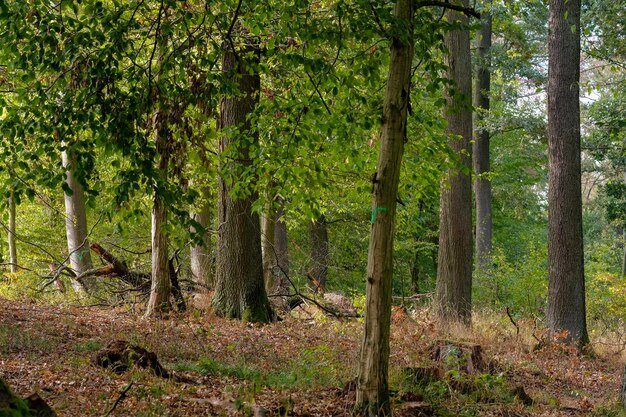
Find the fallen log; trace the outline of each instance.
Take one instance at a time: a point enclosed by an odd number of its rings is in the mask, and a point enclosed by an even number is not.
[[[106,265],[85,271],[74,278],[80,282],[80,281],[87,277],[94,276],[104,276],[115,277],[128,284],[136,291],[144,293],[149,293],[151,286],[151,274],[130,270],[125,262],[119,259],[97,243],[92,243],[89,248],[104,261],[108,264]],[[180,251],[176,251],[172,257],[168,262],[169,277],[172,285],[172,293],[177,311],[186,311],[186,305],[178,278],[178,268],[175,267],[174,261]]]
[[[132,344],[124,340],[117,340],[112,342],[105,348],[95,353],[91,358],[91,362],[95,365],[104,368],[109,368],[114,372],[118,374],[122,374],[133,367],[137,367],[150,370],[155,376],[179,382],[193,384],[198,384],[194,379],[179,374],[174,371],[169,371],[161,365],[155,353],[148,350],[137,345]]]

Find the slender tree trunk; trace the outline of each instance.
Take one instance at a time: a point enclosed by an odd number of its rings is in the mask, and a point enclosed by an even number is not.
[[[64,193],[66,217],[65,216],[67,244],[70,255],[70,261],[71,269],[78,275],[92,268],[93,268],[89,246],[86,213],[83,188],[79,181],[75,179],[76,159],[70,150],[62,151],[62,161],[63,165],[66,169],[66,182],[68,186],[72,191],[71,195]],[[83,290],[90,291],[94,289],[95,283],[94,278],[88,278],[81,283],[73,281],[73,285],[76,290],[82,292]]]
[[[222,174],[219,179],[219,220],[216,286],[213,303],[216,313],[223,316],[257,322],[270,322],[272,314],[264,284],[259,215],[252,210],[252,204],[257,198],[256,192],[252,192],[249,196],[237,198],[231,194],[233,183],[240,175],[239,170],[252,164],[250,152],[250,147],[258,142],[258,133],[251,124],[249,117],[258,103],[260,87],[260,77],[255,68],[260,61],[258,45],[249,45],[241,49],[236,56],[229,46],[225,46],[222,69],[225,73],[230,75],[238,86],[239,94],[235,96],[224,96],[220,104],[220,127],[223,131],[220,146],[221,154],[228,152],[228,157],[219,169],[223,173],[228,172],[230,180]],[[239,129],[236,135],[229,134],[228,130],[235,127]]]
[[[407,114],[409,105],[411,74],[414,47],[413,32],[415,3],[411,0],[398,0],[394,7],[395,27],[388,31],[392,34],[389,70],[383,106],[379,159],[376,173],[373,179],[373,200],[372,229],[369,243],[367,271],[365,324],[364,335],[361,347],[356,396],[356,412],[370,417],[391,415],[388,387],[389,345],[393,266],[393,246],[397,195],[404,144],[407,139]]]
[[[8,238],[9,254],[10,270],[13,274],[18,271],[18,264],[16,244],[16,208],[15,203],[14,192],[15,191],[11,190],[9,196],[8,202],[9,216],[9,225]]]
[[[411,294],[419,294],[419,287],[420,267],[419,263],[420,259],[420,248],[415,249],[415,250],[413,263],[411,267]]]
[[[626,225],[622,225],[621,236],[622,234],[622,252],[623,250],[622,259],[622,270],[621,268],[622,275],[621,273],[622,278],[626,277]],[[623,175],[623,179],[625,186],[626,184],[626,170],[624,170]]]
[[[208,187],[204,187],[202,191],[203,197],[205,200],[197,211],[191,213],[192,219],[199,223],[205,231],[202,241],[203,245],[192,245],[190,251],[190,259],[193,281],[200,292],[206,292],[214,287],[214,280],[212,264],[211,237],[208,231],[212,222],[212,207],[210,203],[213,201],[213,197]],[[192,227],[192,232],[197,231]]]
[[[274,227],[274,249],[276,252],[276,263],[278,267],[278,273],[275,277],[275,283],[271,294],[277,294],[287,297],[289,294],[289,248],[287,234],[287,223],[285,223],[284,213],[285,201],[281,198],[279,201],[278,211],[276,213],[276,223]]]
[[[262,216],[262,235],[261,239],[262,245],[263,269],[265,286],[267,291],[271,294],[275,284],[275,275],[274,270],[277,265],[277,261],[275,249],[275,241],[276,211],[270,207],[266,207],[266,211]]]
[[[319,283],[319,288],[314,288],[314,290],[318,290],[323,293],[326,287],[329,255],[329,244],[326,219],[324,215],[320,215],[319,219],[310,223],[311,258],[312,263],[310,273],[313,278]]]
[[[586,322],[585,289],[583,255],[581,176],[579,87],[580,65],[580,19],[581,5],[580,0],[550,0],[549,41],[548,109],[549,169],[548,211],[549,215],[548,246],[549,275],[548,310],[548,326],[552,333],[567,331],[569,335],[566,340],[570,343],[582,346],[588,342]]]
[[[490,92],[490,54],[492,31],[492,15],[488,12],[483,12],[481,19],[482,26],[476,35],[476,40],[478,60],[475,91],[474,92],[474,106],[477,110],[475,114],[473,155],[474,165],[474,170],[477,176],[475,180],[476,224],[476,255],[478,269],[485,269],[490,263],[492,247],[492,202],[491,181],[485,174],[490,172],[490,134],[487,128],[480,125],[490,108],[489,96]]]
[[[470,109],[471,87],[471,65],[469,31],[464,29],[449,32],[445,37],[445,44],[448,50],[446,61],[448,68],[448,78],[453,81],[456,94],[452,96],[446,91],[447,99],[445,113],[448,124],[445,133],[456,136],[449,141],[451,148],[459,154],[461,162],[468,172],[450,171],[441,189],[440,206],[440,228],[437,279],[435,301],[437,315],[441,321],[458,321],[467,324],[471,323],[472,252],[472,205],[470,169],[471,163],[472,114]],[[459,21],[463,24],[467,24],[467,17],[457,12],[448,10],[447,17],[449,22]],[[463,0],[461,4],[467,8],[469,0]]]
[[[151,233],[152,237],[151,256],[151,290],[145,316],[158,315],[171,309],[169,301],[171,290],[170,272],[168,262],[168,238],[164,229],[167,224],[167,203],[163,197],[157,185],[153,195],[153,200]],[[165,121],[165,117],[159,114],[162,110],[157,110],[155,117],[157,148],[159,156],[158,171],[162,181],[167,182],[170,153],[169,144],[171,137]]]

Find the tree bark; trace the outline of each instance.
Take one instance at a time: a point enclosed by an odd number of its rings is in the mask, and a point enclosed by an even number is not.
[[[450,139],[449,145],[459,156],[463,166],[460,170],[450,171],[447,176],[447,181],[441,186],[440,209],[440,228],[438,259],[438,269],[435,300],[436,313],[441,321],[455,321],[471,324],[472,249],[472,222],[471,165],[472,112],[470,108],[471,90],[471,65],[469,31],[464,29],[448,32],[444,41],[448,51],[446,55],[447,77],[454,82],[455,96],[450,96],[450,90],[446,90],[446,100],[445,115],[448,122],[446,133],[455,137]],[[467,25],[467,19],[464,15],[454,11],[447,11],[447,18],[449,22],[458,21]],[[461,5],[468,8],[468,0],[462,0]]]
[[[485,174],[490,173],[490,133],[487,128],[481,125],[485,115],[489,112],[490,106],[489,96],[490,92],[490,55],[492,31],[492,15],[488,12],[484,12],[481,16],[481,27],[477,32],[476,36],[477,56],[478,60],[476,80],[474,95],[474,106],[477,110],[474,114],[475,118],[474,125],[474,140],[473,153],[474,171],[477,176],[475,180],[476,228],[476,255],[478,268],[483,270],[491,264],[492,238],[492,201],[491,181]]]
[[[67,185],[72,191],[71,195],[65,193],[64,195],[66,216],[65,220],[66,226],[66,234],[71,267],[75,274],[79,275],[93,267],[89,249],[87,222],[83,188],[79,181],[75,179],[76,159],[72,153],[71,149],[62,152],[62,162],[65,169],[66,167],[66,181]],[[72,284],[77,291],[90,291],[94,289],[95,283],[95,279],[86,279],[82,284],[73,279]]]
[[[262,235],[261,239],[262,247],[263,269],[265,286],[267,291],[270,295],[275,284],[274,273],[277,263],[275,248],[275,240],[276,212],[269,203],[261,219],[262,226]]]
[[[16,208],[15,204],[14,191],[10,190],[8,202],[9,220],[8,243],[9,249],[9,253],[10,271],[15,274],[18,270],[18,264],[16,244]]]
[[[220,143],[220,154],[228,153],[220,168],[218,208],[219,212],[218,247],[216,285],[213,302],[216,313],[222,316],[256,322],[270,322],[272,314],[264,284],[259,215],[252,210],[252,204],[257,198],[257,193],[253,191],[245,197],[238,197],[231,195],[233,186],[240,176],[242,168],[252,165],[250,148],[258,143],[258,133],[251,124],[249,117],[258,103],[260,87],[260,77],[256,70],[260,57],[258,45],[247,45],[235,55],[229,45],[225,45],[222,67],[222,71],[230,76],[237,86],[239,94],[235,96],[223,96],[220,105],[220,127],[223,132]],[[236,134],[228,133],[233,128],[238,129]],[[228,179],[223,175],[228,172]]]
[[[167,224],[167,203],[164,198],[159,184],[163,184],[167,182],[170,156],[171,135],[167,123],[167,116],[162,109],[156,109],[154,117],[154,123],[156,139],[156,147],[159,158],[157,169],[160,178],[153,191],[153,203],[151,219],[151,290],[145,316],[159,315],[170,310],[169,298],[171,293],[170,271],[168,263],[168,237],[164,229]]]
[[[548,297],[548,327],[553,334],[564,331],[568,332],[567,342],[581,346],[588,342],[586,318],[582,221],[579,88],[580,66],[580,19],[581,5],[580,0],[550,0],[549,28],[548,117],[549,162],[548,212],[549,218],[548,243],[549,282]]]
[[[309,273],[315,278],[319,285],[319,288],[314,288],[314,291],[324,292],[326,287],[329,255],[329,244],[326,217],[322,214],[319,219],[310,223],[311,258],[311,269]]]
[[[388,387],[389,345],[393,266],[393,246],[397,195],[404,144],[407,139],[407,115],[410,97],[410,86],[414,44],[413,35],[414,11],[415,3],[410,0],[398,0],[394,8],[395,23],[392,32],[389,70],[383,106],[379,159],[376,173],[373,179],[373,199],[372,228],[369,244],[367,271],[365,324],[364,335],[361,347],[357,386],[355,412],[368,416],[391,416]]]
[[[202,192],[204,201],[197,211],[191,213],[192,219],[199,223],[205,231],[202,240],[202,245],[192,245],[190,251],[190,259],[193,281],[197,288],[202,292],[206,292],[213,288],[214,284],[214,278],[212,264],[211,235],[208,231],[212,223],[212,207],[210,203],[213,201],[213,196],[208,187],[203,187]],[[192,233],[197,231],[192,227]]]
[[[274,291],[282,295],[288,295],[289,285],[288,279],[289,275],[289,260],[288,241],[287,226],[284,220],[284,199],[280,198],[276,218],[274,237],[274,245],[276,253],[277,263],[279,270],[278,282],[276,284]]]

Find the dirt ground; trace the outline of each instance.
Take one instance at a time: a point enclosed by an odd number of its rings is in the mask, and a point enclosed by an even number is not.
[[[269,326],[254,326],[197,312],[172,316],[165,320],[147,320],[129,309],[75,306],[54,306],[15,302],[0,298],[0,377],[6,380],[17,394],[26,396],[36,391],[62,416],[189,416],[251,415],[349,416],[354,402],[353,385],[363,324],[357,319],[290,317]],[[518,335],[511,324],[500,318],[482,319],[471,333],[445,334],[438,330],[426,312],[410,315],[399,309],[393,313],[391,352],[391,373],[394,415],[555,416],[623,416],[616,406],[622,373],[622,364],[608,353],[582,357],[562,346],[533,351],[531,342]],[[433,341],[452,337],[481,345],[485,359],[493,365],[492,373],[507,387],[522,386],[535,403],[526,407],[518,399],[469,402],[467,397],[452,395],[431,407],[422,397],[401,392],[394,385],[402,368],[421,366],[433,360],[429,354]],[[182,382],[160,378],[145,369],[133,369],[121,374],[93,365],[90,359],[93,354],[114,340],[126,340],[156,353],[161,364],[181,377]]]

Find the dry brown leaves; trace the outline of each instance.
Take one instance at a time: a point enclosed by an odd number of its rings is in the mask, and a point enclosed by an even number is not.
[[[112,412],[111,416],[161,416],[254,415],[262,406],[268,416],[349,416],[354,400],[353,385],[344,386],[354,376],[363,324],[357,320],[300,320],[288,317],[284,321],[268,326],[256,326],[219,318],[209,313],[174,316],[167,320],[144,320],[134,313],[122,310],[93,307],[56,307],[22,303],[0,299],[0,377],[5,378],[18,394],[24,396],[36,391],[62,416],[104,416],[129,384],[133,383],[126,396]],[[463,335],[463,339],[481,344],[487,357],[497,362],[511,385],[522,385],[538,404],[527,410],[515,403],[507,406],[490,404],[480,405],[480,415],[539,416],[584,416],[616,400],[621,374],[618,363],[600,358],[585,358],[561,349],[545,349],[534,353],[504,330],[486,336],[481,333]],[[227,373],[203,375],[188,368],[184,373],[198,384],[186,384],[161,379],[144,370],[133,370],[121,375],[91,365],[89,358],[94,351],[117,339],[124,339],[157,353],[159,359],[169,370],[184,364],[194,364],[202,359],[239,369],[250,368],[262,376],[260,381]],[[391,349],[391,368],[419,365],[428,359],[430,342],[443,336],[427,313],[410,316],[403,310],[394,310]],[[284,373],[294,367],[304,374],[311,368],[312,379],[286,387],[268,383],[264,376]],[[409,406],[398,404],[395,415],[404,415]]]

